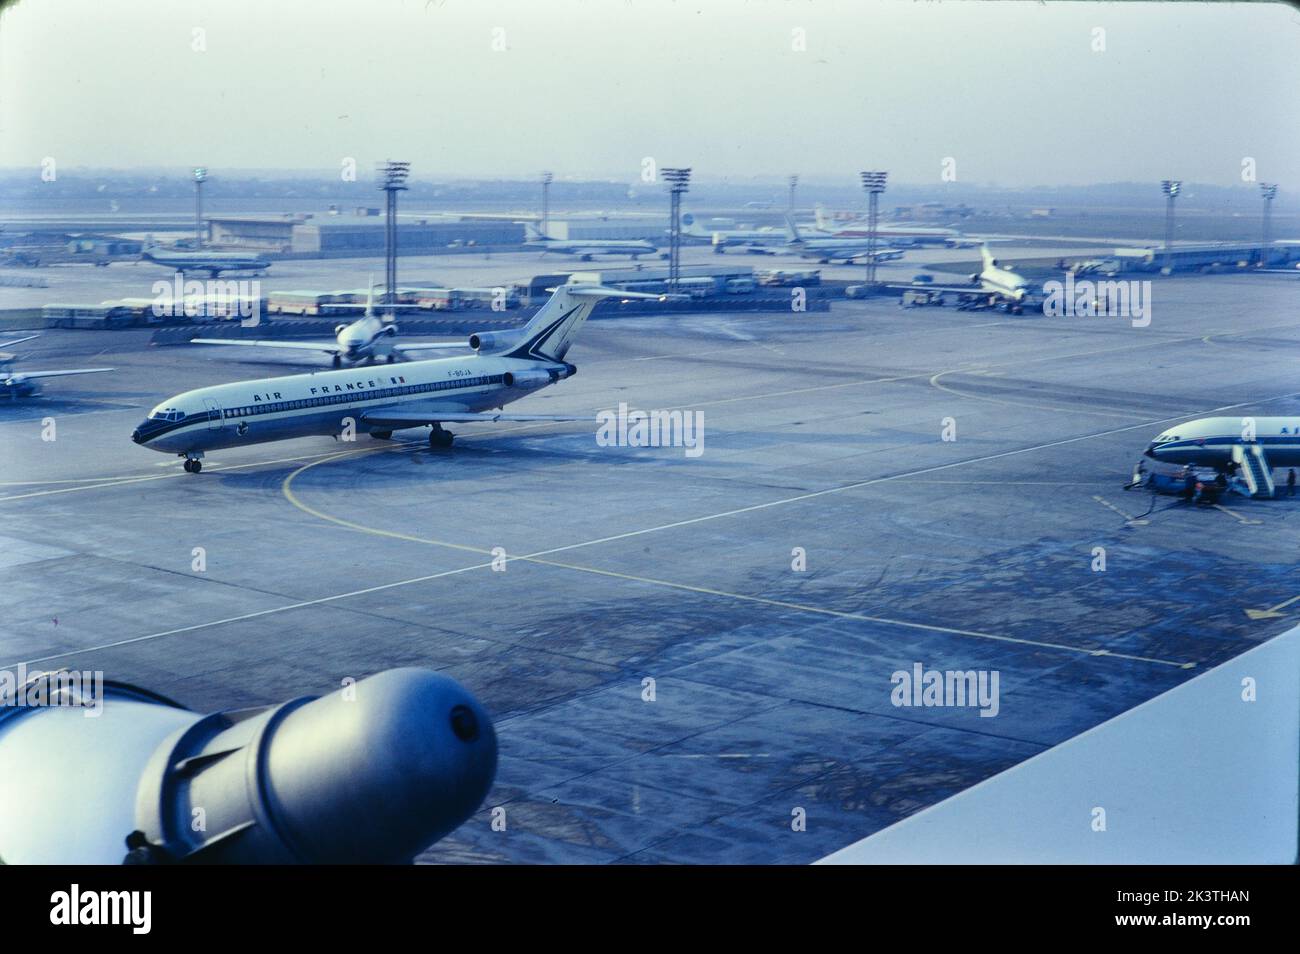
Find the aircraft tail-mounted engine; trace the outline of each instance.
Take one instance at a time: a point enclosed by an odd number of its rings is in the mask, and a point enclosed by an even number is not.
[[[480,332],[471,334],[468,340],[469,347],[478,353],[489,354],[508,350],[523,341],[522,329],[512,331]]]

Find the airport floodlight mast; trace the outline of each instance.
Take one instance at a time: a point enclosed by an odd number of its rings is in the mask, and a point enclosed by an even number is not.
[[[795,202],[796,190],[799,178],[799,175],[790,175],[788,180],[789,192],[788,208],[789,214],[793,217],[795,210]]]
[[[381,169],[382,175],[382,183],[380,187],[386,194],[386,262],[384,303],[389,317],[392,317],[397,298],[397,192],[407,190],[406,181],[409,175],[410,162],[388,160]]]
[[[549,189],[554,177],[551,172],[547,171],[541,174],[542,194],[541,232],[544,237],[549,236]]]
[[[1262,239],[1260,259],[1260,267],[1267,267],[1270,260],[1271,230],[1271,205],[1277,194],[1278,184],[1270,184],[1260,183],[1261,194],[1264,200]]]
[[[1181,190],[1181,180],[1162,180],[1162,191],[1167,200],[1166,207],[1165,254],[1164,272],[1168,274],[1172,272],[1172,247],[1174,223],[1174,203]]]
[[[884,192],[888,173],[884,171],[865,171],[860,173],[861,183],[869,198],[868,242],[867,285],[872,287],[876,281],[876,245],[878,218],[879,196]]]
[[[671,293],[677,293],[679,282],[681,239],[680,222],[681,196],[688,191],[691,168],[661,168],[662,176],[668,181],[671,196],[670,219],[669,286]]]
[[[203,167],[194,167],[193,172],[193,178],[195,185],[195,246],[196,250],[202,249],[202,201],[201,197],[202,187],[207,178],[207,169]]]

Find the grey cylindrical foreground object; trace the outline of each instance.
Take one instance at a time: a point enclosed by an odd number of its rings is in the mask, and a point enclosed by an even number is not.
[[[51,688],[41,703],[0,698],[0,861],[10,864],[229,863],[403,863],[459,825],[478,808],[494,780],[497,754],[495,734],[488,716],[474,697],[450,678],[426,670],[398,669],[377,674],[322,698],[304,697],[273,707],[201,715],[142,689],[105,680],[93,700]],[[37,698],[26,690],[48,683],[47,675],[25,684],[23,699]]]
[[[495,734],[486,712],[469,692],[447,677],[420,669],[396,669],[377,674],[322,698],[293,700],[273,709],[214,714],[173,733],[155,753],[139,784],[132,862],[275,863],[403,863],[459,825],[480,806],[494,779],[497,755]]]
[[[19,705],[8,699],[0,708],[0,860],[7,864],[119,864],[125,853],[124,839],[133,827],[136,794],[143,771],[158,747],[168,736],[199,721],[200,715],[133,687],[104,681],[95,708],[85,707],[64,698],[61,704]]]

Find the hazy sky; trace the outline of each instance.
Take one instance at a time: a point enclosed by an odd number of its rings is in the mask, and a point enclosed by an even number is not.
[[[953,157],[958,181],[1015,186],[1181,178],[1225,185],[1239,184],[1243,156],[1256,159],[1259,178],[1300,189],[1300,13],[1284,5],[781,0],[603,0],[371,0],[364,2],[270,0],[22,0],[0,13],[0,166],[36,166],[49,155],[63,167],[294,168],[332,173],[353,156],[363,176],[383,157],[409,158],[420,176],[528,176],[545,167],[561,175],[635,180],[647,155],[663,165],[692,165],[700,177],[849,177],[862,168],[888,168],[894,182],[939,182],[944,157]]]

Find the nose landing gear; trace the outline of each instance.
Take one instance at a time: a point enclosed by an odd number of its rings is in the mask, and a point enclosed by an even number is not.
[[[202,468],[201,455],[193,455],[187,454],[184,462],[183,467],[186,472],[196,474],[200,472]]]

